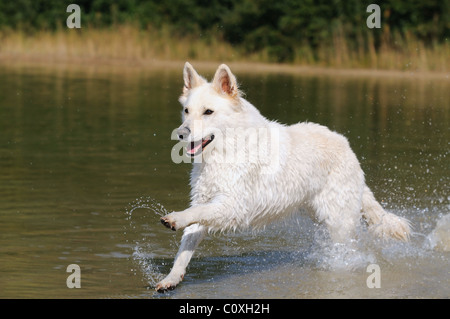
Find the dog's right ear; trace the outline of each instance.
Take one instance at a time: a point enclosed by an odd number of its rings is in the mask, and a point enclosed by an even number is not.
[[[205,83],[207,83],[205,79],[199,75],[189,62],[186,62],[184,67],[183,74],[184,84],[183,91],[183,95],[187,95],[188,91],[192,89]]]
[[[183,76],[184,82],[183,92],[179,99],[179,101],[183,106],[185,103],[190,90],[207,82],[204,78],[199,75],[189,62],[186,62],[184,66],[183,72]]]

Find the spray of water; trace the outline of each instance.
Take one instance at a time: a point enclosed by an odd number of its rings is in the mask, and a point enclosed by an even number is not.
[[[161,204],[154,199],[150,197],[146,196],[142,196],[142,197],[136,199],[136,200],[129,204],[129,208],[126,211],[127,219],[130,220],[132,219],[133,213],[136,209],[140,209],[141,208],[150,210],[152,212],[157,215],[162,216],[168,214],[168,210]]]
[[[238,276],[244,273],[250,273],[257,268],[259,263],[258,259],[272,256],[283,257],[282,263],[296,265],[314,270],[336,272],[366,272],[366,267],[371,264],[381,264],[384,270],[391,265],[408,264],[411,271],[424,259],[434,259],[436,250],[447,251],[450,240],[450,214],[442,214],[436,225],[427,219],[426,225],[421,228],[417,226],[422,215],[434,215],[436,211],[429,212],[421,207],[416,209],[402,207],[394,210],[397,215],[413,216],[412,222],[417,227],[409,243],[402,243],[394,241],[385,242],[371,234],[364,225],[361,225],[356,238],[345,243],[333,243],[325,226],[316,224],[305,217],[291,220],[285,224],[279,223],[257,233],[221,235],[201,247],[197,256],[204,255],[206,262],[217,261],[213,258],[208,258],[209,254],[223,256],[222,263],[237,267],[235,271]],[[162,204],[150,197],[140,197],[129,204],[126,212],[128,237],[133,249],[132,261],[140,271],[148,288],[153,287],[166,276],[169,265],[161,258],[167,251],[161,251],[161,246],[154,234],[155,225],[148,225],[149,221],[154,221],[170,212]],[[302,253],[298,256],[293,254],[282,254],[281,250]],[[174,249],[178,244],[174,235],[171,245]],[[269,251],[274,252],[265,254],[252,253],[253,252]],[[271,260],[275,268],[279,266],[275,260]],[[232,260],[238,260],[239,264],[235,265]],[[206,267],[200,263],[197,263],[202,268]]]
[[[437,223],[434,229],[426,238],[426,247],[436,250],[450,252],[450,213],[440,218]]]
[[[156,283],[164,278],[164,274],[160,273],[155,262],[155,257],[157,258],[155,251],[159,250],[151,239],[153,235],[149,221],[155,220],[154,215],[161,217],[169,213],[167,209],[160,203],[154,199],[148,196],[142,196],[129,204],[126,210],[127,230],[125,233],[127,236],[127,242],[131,241],[133,252],[131,256],[133,263],[137,265],[150,287],[154,287]]]

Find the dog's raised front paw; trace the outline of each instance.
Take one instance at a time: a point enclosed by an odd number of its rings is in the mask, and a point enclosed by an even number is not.
[[[176,227],[175,221],[171,215],[167,215],[163,217],[162,216],[160,220],[162,224],[168,228],[174,230],[172,231],[176,231],[177,228]]]

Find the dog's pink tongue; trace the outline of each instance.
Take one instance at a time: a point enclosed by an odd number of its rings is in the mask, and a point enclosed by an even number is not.
[[[197,143],[191,142],[190,145],[190,149],[188,145],[187,152],[187,153],[191,155],[191,154],[195,154],[202,146],[202,143]]]

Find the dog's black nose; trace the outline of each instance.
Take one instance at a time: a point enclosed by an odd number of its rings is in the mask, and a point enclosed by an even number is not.
[[[179,138],[179,140],[182,140],[190,134],[190,129],[187,127],[181,127],[177,129],[177,134]]]

